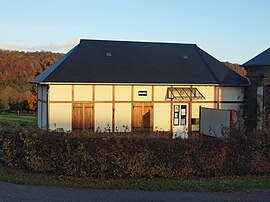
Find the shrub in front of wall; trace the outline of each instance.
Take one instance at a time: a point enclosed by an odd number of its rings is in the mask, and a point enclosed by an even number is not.
[[[236,175],[245,175],[252,174],[250,175],[256,174],[254,175],[261,174],[265,174],[269,173],[270,158],[270,135],[269,131],[258,130],[247,133],[242,133],[244,132],[234,129],[231,133],[231,137],[229,137],[227,141],[228,153],[226,161],[226,173]]]
[[[68,133],[52,131],[51,132],[40,130],[0,124],[0,158],[6,166],[17,167],[31,172],[52,173],[59,175],[100,178],[115,178],[119,179],[164,177],[168,178],[183,177],[210,177],[236,175],[260,175],[269,173],[270,151],[270,141],[269,134],[265,131],[254,131],[250,133],[245,133],[242,131],[231,131],[231,137],[220,139],[203,139],[199,140],[185,139],[186,140],[178,139],[174,140],[166,138],[150,138],[144,135],[140,136],[109,134],[96,134],[87,132],[77,133]]]

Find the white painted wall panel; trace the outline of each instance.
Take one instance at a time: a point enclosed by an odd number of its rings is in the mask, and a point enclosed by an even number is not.
[[[70,103],[50,103],[49,112],[50,121],[49,126],[50,126],[49,128],[50,130],[54,130],[60,128],[61,128],[66,131],[70,131],[72,128],[72,104]]]
[[[48,86],[47,85],[43,85],[42,92],[42,99],[45,101],[47,101],[47,90]]]
[[[118,101],[131,101],[131,86],[115,86],[115,100]]]
[[[190,118],[199,118],[199,110],[200,106],[208,108],[212,108],[215,109],[217,108],[215,103],[192,103],[192,117]]]
[[[115,106],[115,131],[118,132],[131,132],[131,114],[132,108],[131,103],[116,103]]]
[[[193,86],[197,88],[206,99],[203,101],[213,101],[217,100],[217,92],[214,86]]]
[[[92,86],[90,85],[75,85],[74,88],[74,101],[92,101]]]
[[[240,87],[221,87],[221,100],[224,101],[243,101],[244,99],[244,92],[242,88]]]
[[[96,103],[95,106],[95,110],[94,108],[95,114],[95,131],[98,131],[103,132],[107,130],[107,133],[109,128],[111,132],[112,130],[112,104],[110,103]]]
[[[42,95],[43,91],[42,88],[43,90],[43,85],[38,85],[38,99],[42,99]]]
[[[42,103],[42,121],[41,125],[42,129],[47,129],[47,103]]]
[[[37,123],[38,127],[41,128],[41,113],[42,105],[40,101],[38,101],[38,108],[37,112],[38,110]]]
[[[72,86],[70,85],[50,85],[49,93],[49,97],[50,101],[71,101],[72,99]]]
[[[96,85],[95,88],[95,100],[98,101],[111,101],[112,99],[112,86],[104,85]]]
[[[134,101],[151,101],[152,99],[152,86],[134,86]],[[147,96],[140,96],[138,95],[139,91],[147,91]]]
[[[155,103],[154,106],[154,131],[169,131],[170,129],[170,104],[168,103]]]
[[[168,86],[154,86],[154,100],[157,101],[165,101],[167,97],[167,92]]]

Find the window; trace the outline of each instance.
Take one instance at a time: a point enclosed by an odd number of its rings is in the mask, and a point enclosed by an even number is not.
[[[187,119],[186,121],[187,117],[187,113],[186,115],[187,111],[187,106],[185,105],[181,105],[181,121],[180,125],[186,125]]]
[[[179,111],[180,105],[174,105],[174,123],[173,121],[174,126],[179,126]]]
[[[138,91],[138,96],[147,96],[147,91]]]

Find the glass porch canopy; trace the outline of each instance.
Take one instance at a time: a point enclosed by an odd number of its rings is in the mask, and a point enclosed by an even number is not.
[[[205,99],[205,98],[202,94],[197,88],[187,87],[179,87],[175,88],[171,87],[167,89],[167,98],[171,99],[182,100],[192,100]]]

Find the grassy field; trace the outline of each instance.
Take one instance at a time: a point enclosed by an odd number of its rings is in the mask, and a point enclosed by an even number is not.
[[[35,114],[33,114],[23,113],[18,115],[14,113],[3,113],[5,114],[0,114],[0,121],[4,121],[9,123],[14,124],[24,125],[32,127],[36,126],[36,120],[37,118]]]
[[[270,176],[254,177],[255,176],[245,177],[236,177],[216,178],[182,179],[154,179],[150,180],[148,179],[132,180],[102,179],[80,178],[68,177],[44,174],[38,174],[28,173],[14,169],[6,168],[0,166],[0,180],[12,183],[34,185],[58,186],[61,187],[86,188],[99,189],[134,189],[138,190],[159,191],[181,191],[188,192],[195,191],[224,192],[247,191],[251,189],[270,189]]]

